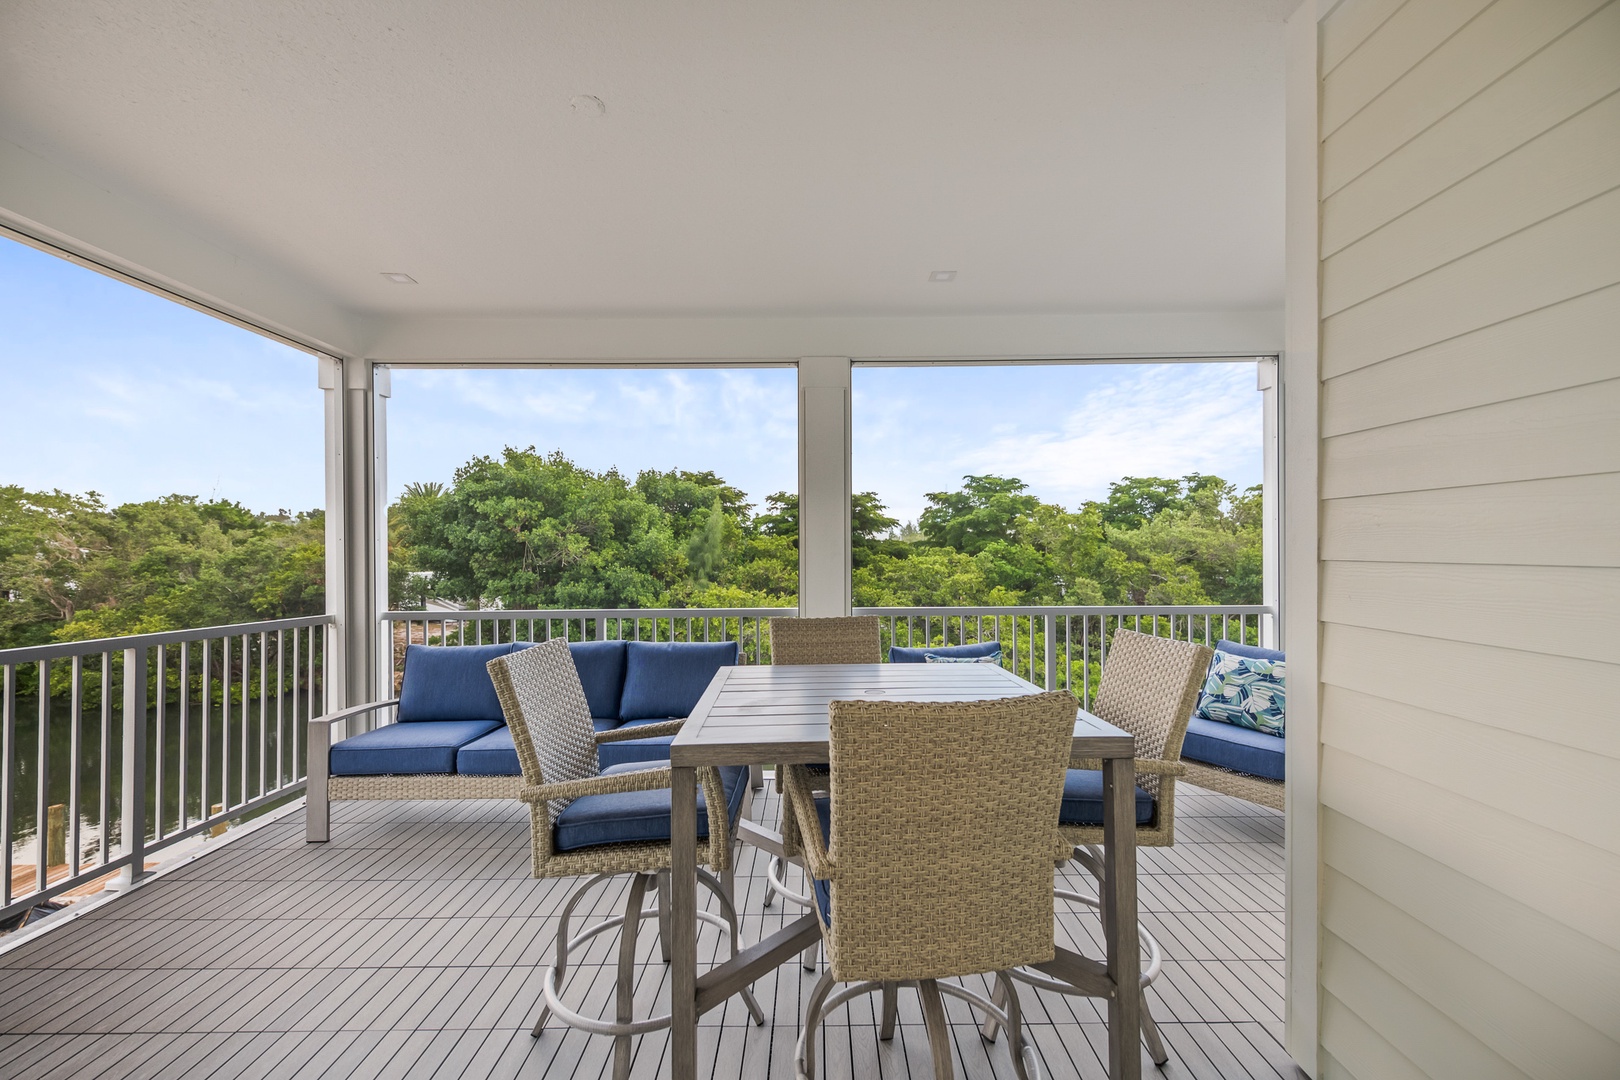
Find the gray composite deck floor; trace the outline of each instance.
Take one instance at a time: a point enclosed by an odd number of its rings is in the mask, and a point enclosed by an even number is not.
[[[527,818],[516,803],[340,803],[329,845],[305,845],[302,812],[294,812],[0,957],[0,1076],[108,1080],[126,1077],[606,1077],[612,1040],[558,1029],[530,1038],[556,910],[571,883],[529,879]],[[1282,1046],[1283,974],[1282,817],[1273,811],[1182,785],[1178,791],[1177,846],[1141,853],[1141,919],[1162,942],[1168,961],[1149,998],[1172,1054],[1165,1078],[1294,1078]],[[815,980],[794,961],[754,987],[770,1022],[757,1029],[735,1001],[703,1017],[700,1068],[722,1078],[789,1078],[803,1000]],[[861,998],[829,1022],[821,1058],[825,1076],[923,1079],[933,1075],[916,995],[902,991],[900,1027],[892,1043],[879,1042],[872,1002]],[[1024,988],[1025,1017],[1048,1077],[1103,1077],[1107,1033],[1094,1003]],[[958,1077],[1011,1076],[1004,1043],[983,1044],[965,1007],[949,999]],[[765,857],[745,847],[737,881],[745,943],[783,925],[784,905],[761,906]],[[609,1006],[612,933],[595,940],[564,992]],[[667,1009],[667,975],[648,933],[638,986],[642,1009]],[[641,1037],[632,1075],[666,1075],[667,1031]],[[1100,927],[1089,913],[1061,917],[1060,932],[1096,956]],[[778,806],[768,784],[751,815],[773,825]],[[615,881],[594,907],[599,914],[615,909],[623,887]],[[712,957],[720,939],[705,927],[698,942]]]

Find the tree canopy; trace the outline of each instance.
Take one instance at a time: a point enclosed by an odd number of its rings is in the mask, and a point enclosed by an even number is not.
[[[714,472],[645,470],[630,480],[613,468],[599,473],[530,447],[472,459],[448,483],[410,483],[388,511],[390,604],[419,609],[428,598],[515,608],[792,607],[798,600],[798,497],[773,492],[758,509]],[[1261,490],[1239,490],[1218,477],[1193,473],[1181,478],[1125,477],[1104,498],[1072,509],[1040,501],[1018,478],[968,474],[959,490],[932,493],[916,525],[897,521],[873,491],[852,499],[853,599],[856,606],[1259,603],[1261,596]],[[322,512],[261,514],[233,502],[178,495],[108,508],[100,495],[32,491],[0,486],[0,647],[314,614],[324,611],[324,522]]]

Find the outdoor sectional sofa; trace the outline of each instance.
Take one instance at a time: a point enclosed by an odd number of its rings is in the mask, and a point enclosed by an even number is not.
[[[492,659],[529,647],[527,642],[469,646],[407,645],[399,698],[360,705],[309,721],[306,839],[319,842],[329,839],[330,802],[344,800],[395,800],[516,799],[522,780],[517,755],[486,665]],[[737,642],[662,643],[629,641],[591,641],[569,645],[593,717],[600,767],[667,760],[673,734],[640,735],[641,729],[688,716],[718,669],[739,662]],[[381,713],[381,725],[344,739],[350,723],[370,713]]]
[[[1187,770],[1185,780],[1192,784],[1280,810],[1284,808],[1285,780],[1285,739],[1271,734],[1195,716],[1190,719],[1180,757]],[[1258,659],[1281,661],[1286,658],[1283,652],[1222,640],[1215,645],[1218,651]]]

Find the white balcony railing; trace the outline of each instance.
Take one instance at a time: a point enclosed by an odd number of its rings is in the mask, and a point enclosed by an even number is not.
[[[323,710],[329,617],[325,615],[0,650],[0,839],[0,922],[8,923],[52,897],[98,890],[99,880],[118,872],[126,880],[145,871],[147,857],[295,794],[305,786],[301,729]]]
[[[884,656],[890,646],[948,645],[993,640],[1002,642],[1002,665],[1039,686],[1073,691],[1084,706],[1088,705],[1114,632],[1122,627],[1156,635],[1211,644],[1223,638],[1266,645],[1272,608],[1262,605],[1194,606],[1126,606],[940,607],[857,608],[854,613],[879,616]],[[769,619],[797,614],[793,608],[740,608],[736,609],[631,609],[400,611],[386,612],[396,680],[402,669],[405,644],[476,644],[565,637],[569,640],[740,641],[743,664],[770,663]]]

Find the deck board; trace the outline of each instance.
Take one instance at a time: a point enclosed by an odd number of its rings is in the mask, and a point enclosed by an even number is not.
[[[477,1076],[596,1080],[611,1073],[611,1040],[552,1028],[538,1041],[529,1037],[557,913],[571,883],[529,879],[526,811],[512,804],[471,800],[451,803],[350,803],[335,805],[332,842],[306,846],[301,815],[293,813],[0,956],[0,1076],[70,1076],[109,1080],[156,1076],[262,1080],[286,1077],[384,1077],[400,1080]],[[1171,1054],[1167,1080],[1290,1080],[1294,1073],[1282,1046],[1282,818],[1277,812],[1179,785],[1176,847],[1141,851],[1141,920],[1165,949],[1164,973],[1149,996]],[[771,1022],[756,1029],[737,1000],[700,1018],[700,1072],[727,1080],[790,1077],[799,1019],[813,979],[795,960],[753,988]],[[903,991],[894,1042],[878,1042],[876,1001],[862,998],[829,1019],[818,1056],[827,1076],[919,1080],[933,1075],[918,1003]],[[1108,1036],[1098,1002],[1023,988],[1025,1022],[1049,1077],[1103,1078]],[[1011,1075],[1004,1042],[985,1045],[965,1004],[947,998],[955,1069],[966,1080]],[[736,877],[744,940],[759,940],[799,914],[781,901],[763,908],[765,857],[745,847]],[[579,951],[564,993],[609,1016],[618,940],[608,933]],[[638,940],[637,1013],[668,1008],[669,980],[652,931]],[[1096,916],[1075,907],[1060,914],[1059,938],[1094,955],[1102,948]],[[651,1078],[667,1072],[668,1033],[656,1032],[639,1039],[630,1075]],[[623,889],[612,885],[580,907],[581,921],[618,913]],[[779,806],[770,787],[754,803],[756,819],[774,825]],[[700,962],[722,955],[723,939],[707,928],[699,936]],[[1086,890],[1090,879],[1073,866],[1063,872],[1069,886]]]

